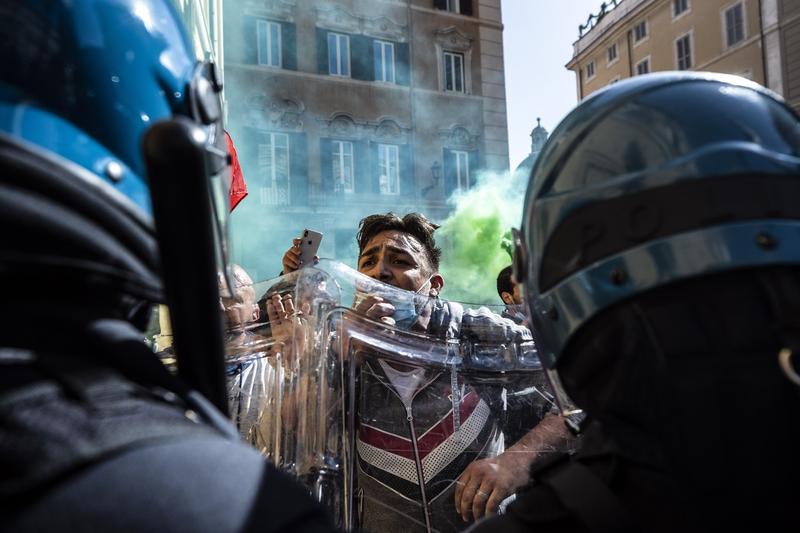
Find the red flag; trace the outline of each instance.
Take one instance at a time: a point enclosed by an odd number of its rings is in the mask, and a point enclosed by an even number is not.
[[[248,194],[246,185],[236,151],[231,137],[229,133],[225,131],[228,149],[232,159],[231,170],[231,180],[229,196],[230,196],[230,211],[232,211]]]

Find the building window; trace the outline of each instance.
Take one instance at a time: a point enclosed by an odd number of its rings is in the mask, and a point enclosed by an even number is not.
[[[456,180],[457,190],[464,192],[468,191],[470,187],[469,153],[466,151],[452,150],[455,176]]]
[[[379,174],[378,178],[379,184],[379,192],[384,195],[395,195],[399,194],[399,150],[398,145],[378,144],[378,164]]]
[[[634,42],[637,43],[642,41],[648,37],[648,30],[647,21],[643,20],[635,26],[633,30],[634,38]]]
[[[614,64],[618,59],[618,50],[617,43],[613,43],[607,50],[608,65]]]
[[[266,133],[260,137],[257,150],[259,175],[263,177],[262,186],[260,190],[260,199],[262,204],[275,205],[290,205],[290,189],[289,146],[288,135],[281,133]]]
[[[375,80],[390,83],[395,83],[395,57],[394,44],[389,42],[379,41],[374,41],[374,76]]]
[[[690,4],[688,0],[673,0],[672,4],[673,12],[673,18],[676,18],[688,12]]]
[[[279,23],[263,20],[257,20],[257,52],[258,64],[276,67],[281,67],[281,27]]]
[[[337,192],[343,192],[350,193],[354,192],[353,143],[348,141],[340,141],[334,140],[332,143],[332,172],[334,184],[334,190]]]
[[[445,90],[455,92],[465,92],[464,83],[464,57],[462,53],[444,52],[445,84]]]
[[[612,85],[619,82],[621,78],[619,75],[617,75],[609,81],[608,85]]]
[[[433,5],[436,9],[443,10],[463,15],[472,16],[472,0],[433,0]]]
[[[587,81],[593,79],[595,76],[595,63],[596,62],[592,61],[586,65],[586,77]]]
[[[350,77],[350,44],[348,35],[333,33],[328,33],[328,52],[329,74],[337,76]]]
[[[687,34],[676,40],[676,48],[677,70],[687,70],[692,67],[691,46],[691,34]]]
[[[726,41],[726,46],[731,47],[741,42],[745,39],[745,30],[744,11],[743,4],[740,2],[724,11],[724,18]]]
[[[649,74],[650,70],[650,61],[649,57],[639,61],[636,65],[636,71],[637,75]]]

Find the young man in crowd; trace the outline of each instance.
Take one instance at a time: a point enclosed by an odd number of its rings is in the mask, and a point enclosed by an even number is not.
[[[476,460],[498,445],[499,428],[491,414],[497,399],[483,398],[476,388],[458,378],[459,390],[453,391],[450,372],[400,365],[375,357],[363,359],[360,377],[358,451],[361,527],[377,531],[426,530],[453,531],[463,528],[463,522],[496,512],[501,502],[528,481],[528,467],[546,450],[564,449],[570,437],[562,419],[553,413],[546,395],[537,395],[529,404],[528,433],[495,458]],[[437,226],[416,212],[402,217],[389,213],[369,216],[362,220],[357,238],[359,247],[358,271],[386,284],[432,298],[430,308],[409,318],[396,316],[397,306],[385,296],[369,294],[356,304],[355,312],[381,322],[436,337],[502,343],[524,343],[531,340],[530,330],[483,308],[477,310],[465,309],[456,303],[437,300],[446,282],[438,270],[441,252],[432,235]],[[295,244],[283,257],[284,273],[300,268],[299,249]],[[461,414],[458,423],[453,418],[453,412]],[[424,457],[436,459],[422,465]],[[461,423],[458,436],[452,429]],[[425,483],[418,483],[421,471]],[[547,385],[537,383],[537,390]]]

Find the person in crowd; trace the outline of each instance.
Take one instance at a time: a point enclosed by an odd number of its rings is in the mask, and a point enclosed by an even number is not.
[[[319,532],[332,530],[324,511],[298,483],[283,474],[243,443],[225,415],[222,333],[216,277],[225,235],[213,233],[213,224],[229,212],[228,197],[210,194],[211,185],[225,183],[229,165],[222,129],[219,75],[212,63],[200,62],[174,3],[168,0],[4,0],[0,9],[0,49],[4,50],[0,79],[0,220],[4,229],[0,263],[0,307],[4,325],[0,330],[0,530],[18,533],[37,532]],[[170,374],[143,339],[153,306],[168,303],[179,376]]]
[[[483,398],[479,390],[459,378],[459,389],[453,390],[450,373],[403,365],[372,357],[361,364],[358,446],[361,527],[377,531],[435,530],[456,532],[468,521],[496,512],[501,502],[528,481],[528,465],[547,452],[567,447],[571,437],[559,415],[553,413],[552,404],[544,393],[529,399],[527,434],[495,458],[476,460],[479,456],[492,455],[498,444],[498,430],[491,413],[499,408],[496,398]],[[522,343],[531,341],[530,330],[485,309],[465,309],[458,304],[438,299],[445,282],[438,270],[441,251],[436,245],[433,233],[437,227],[418,212],[400,217],[392,213],[368,216],[361,221],[357,238],[359,248],[358,271],[386,284],[431,298],[421,309],[405,310],[402,316],[389,295],[361,294],[354,311],[385,324],[438,337]],[[297,246],[291,247],[283,257],[283,272],[291,272],[299,266]],[[455,435],[453,413],[460,413],[460,431]],[[419,484],[418,471],[423,471],[424,483]],[[422,463],[437,459],[427,469]],[[539,391],[548,385],[537,383]]]
[[[226,387],[228,392],[229,412],[240,433],[246,440],[250,440],[250,430],[257,421],[260,406],[273,367],[267,359],[272,349],[266,338],[257,328],[260,316],[260,309],[255,300],[255,292],[252,279],[239,264],[231,264],[231,272],[236,292],[236,296],[220,296],[220,305],[224,315],[226,327],[225,344],[225,357]],[[226,290],[224,278],[220,275],[218,279],[220,293]]]
[[[544,364],[557,372],[565,391],[587,413],[581,449],[575,455],[557,458],[533,470],[533,480],[502,515],[479,523],[470,532],[554,532],[795,531],[797,527],[797,481],[800,476],[800,379],[797,352],[800,347],[800,212],[794,199],[800,192],[800,117],[775,94],[744,78],[706,73],[665,73],[626,80],[590,96],[561,122],[539,156],[524,210],[522,232],[516,243],[516,272],[523,285]]]
[[[497,278],[497,291],[499,296],[506,306],[502,314],[503,317],[513,320],[519,324],[527,325],[527,319],[523,305],[522,295],[520,285],[514,282],[512,278],[512,266],[510,265],[500,271]]]

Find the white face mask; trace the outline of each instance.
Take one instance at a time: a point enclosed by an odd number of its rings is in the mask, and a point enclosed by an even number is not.
[[[401,329],[408,329],[417,320],[417,299],[412,296],[391,303],[395,306],[395,311],[392,316],[395,321],[397,327]],[[413,294],[420,294],[423,289],[429,284],[432,279],[431,275]]]

